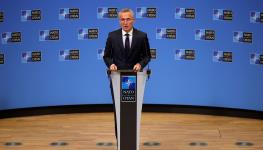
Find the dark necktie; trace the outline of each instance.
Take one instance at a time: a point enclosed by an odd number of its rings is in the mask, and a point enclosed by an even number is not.
[[[129,52],[130,48],[129,35],[127,32],[125,35],[126,36],[125,43],[125,52]]]

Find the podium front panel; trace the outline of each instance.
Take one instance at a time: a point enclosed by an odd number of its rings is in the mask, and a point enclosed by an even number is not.
[[[115,105],[116,116],[117,128],[117,133],[118,137],[117,140],[118,146],[118,150],[139,150],[140,140],[140,131],[141,115],[143,99],[145,83],[146,82],[147,74],[146,72],[112,72],[110,76],[112,81],[114,95]]]

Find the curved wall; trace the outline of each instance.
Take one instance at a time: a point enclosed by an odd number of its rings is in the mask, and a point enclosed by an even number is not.
[[[263,67],[262,63],[263,55],[262,37],[263,29],[262,1],[258,0],[254,1],[246,0],[242,1],[228,0],[176,0],[151,1],[145,0],[109,1],[63,0],[57,1],[51,0],[41,1],[29,0],[25,1],[13,0],[2,2],[0,8],[0,31],[1,35],[0,52],[0,63],[4,60],[4,64],[0,64],[0,111],[1,110],[42,106],[70,105],[79,104],[106,104],[111,103],[110,91],[104,63],[101,58],[108,32],[119,28],[118,20],[114,17],[115,8],[120,9],[128,6],[135,11],[136,18],[135,27],[143,31],[147,32],[152,50],[156,50],[156,59],[151,60],[150,67],[152,71],[152,75],[146,86],[145,97],[145,104],[174,104],[236,108],[263,111],[262,79],[263,75]],[[59,29],[59,37],[56,35]],[[41,62],[39,56],[41,51]]]

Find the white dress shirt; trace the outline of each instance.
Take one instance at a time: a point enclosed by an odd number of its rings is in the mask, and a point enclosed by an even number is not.
[[[131,47],[133,34],[133,27],[129,33],[128,31],[129,37],[130,49]],[[128,33],[123,30],[122,31],[122,35],[123,45],[125,48],[125,41],[126,37],[125,34]]]

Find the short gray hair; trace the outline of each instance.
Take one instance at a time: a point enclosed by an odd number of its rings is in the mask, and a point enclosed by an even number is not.
[[[133,18],[134,18],[134,13],[131,9],[127,8],[123,8],[120,12],[119,10],[118,17],[120,18],[121,13],[130,12]]]

